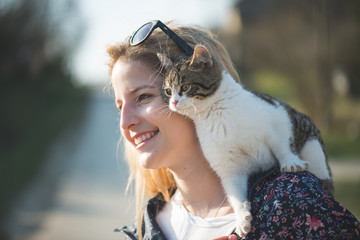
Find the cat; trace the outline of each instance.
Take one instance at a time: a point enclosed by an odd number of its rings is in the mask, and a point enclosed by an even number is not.
[[[247,182],[250,174],[257,171],[265,171],[271,168],[279,166],[282,172],[296,172],[308,169],[318,177],[328,183],[328,188],[332,190],[331,173],[327,163],[327,157],[320,133],[310,118],[271,96],[250,91],[234,80],[230,74],[222,68],[215,58],[211,56],[207,48],[201,45],[195,45],[193,56],[180,58],[173,62],[163,54],[158,55],[165,69],[165,77],[161,93],[164,100],[168,103],[171,110],[187,116],[193,120],[202,150],[210,165],[219,177],[224,189],[236,215],[237,223],[236,232],[243,237],[250,231],[252,217],[250,211],[250,204],[247,198]]]

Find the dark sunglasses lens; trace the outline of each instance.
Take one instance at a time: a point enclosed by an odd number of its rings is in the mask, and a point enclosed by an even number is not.
[[[136,45],[144,41],[147,37],[152,29],[153,25],[153,23],[148,23],[144,25],[139,29],[135,32],[130,41],[131,45]]]

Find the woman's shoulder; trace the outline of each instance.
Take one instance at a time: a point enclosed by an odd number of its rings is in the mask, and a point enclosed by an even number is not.
[[[166,238],[163,233],[156,221],[156,217],[161,209],[165,206],[166,201],[164,199],[163,195],[160,193],[150,199],[149,199],[144,210],[142,218],[142,235],[144,240],[165,240]],[[139,239],[139,233],[137,230],[137,219],[135,219],[130,225],[121,227],[114,230],[116,232],[122,232],[126,235],[127,239],[135,240]],[[172,189],[172,193],[176,192]]]
[[[281,172],[277,169],[272,169],[265,172],[255,174],[249,177],[249,187],[250,185],[249,194],[250,198],[254,197],[260,193],[261,194],[267,191],[274,192],[278,192],[282,196],[288,196],[295,195],[299,197],[302,196],[303,193],[307,195],[311,192],[315,194],[323,194],[331,196],[330,192],[326,188],[323,184],[321,180],[311,173],[307,171],[294,173],[286,172],[285,173]]]
[[[261,207],[265,209],[280,210],[286,207],[288,211],[290,208],[299,209],[303,208],[303,205],[314,204],[321,199],[329,199],[324,203],[330,207],[334,205],[330,202],[335,200],[333,197],[326,189],[321,180],[309,172],[305,171],[296,173],[283,173],[277,170],[273,170],[264,173],[260,178],[257,178],[255,183],[251,187],[249,191],[250,197],[252,200],[252,208],[256,210]]]
[[[277,236],[285,238],[291,236],[297,239],[305,237],[310,238],[328,237],[333,238],[339,237],[342,239],[358,239],[360,228],[359,221],[346,209],[339,203],[334,198],[327,190],[320,179],[309,172],[289,173],[282,173],[277,170],[272,170],[255,177],[250,177],[250,183],[249,196],[252,201],[252,213],[255,217],[252,224],[252,230],[249,236],[249,240],[253,236],[262,236],[266,238],[271,238]]]

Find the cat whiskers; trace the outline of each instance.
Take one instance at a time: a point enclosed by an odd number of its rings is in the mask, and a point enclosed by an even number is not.
[[[169,109],[168,106],[167,107],[166,105],[158,109],[157,114],[153,117],[157,118],[161,118],[163,117],[168,120],[169,118],[170,120],[171,115],[175,113]]]
[[[199,117],[199,114],[197,114],[201,112],[197,109],[197,108],[193,102],[193,100],[191,100],[190,103],[194,110],[194,115],[198,115]]]

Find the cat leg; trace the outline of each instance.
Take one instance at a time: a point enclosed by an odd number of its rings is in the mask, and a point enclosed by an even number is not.
[[[289,138],[280,135],[273,132],[272,136],[269,139],[269,140],[268,144],[272,152],[276,157],[279,162],[281,171],[284,172],[297,172],[306,170],[309,166],[309,162],[303,160],[297,155],[291,151],[290,146],[290,142]]]
[[[299,156],[298,156],[290,151],[289,153],[282,158],[279,159],[280,167],[281,171],[284,172],[298,172],[307,170],[309,166],[309,163],[300,159]]]
[[[236,219],[237,223],[236,228],[236,232],[239,236],[244,237],[250,232],[251,228],[251,222],[252,218],[250,210],[252,206],[247,198],[247,191],[248,177],[244,175],[240,175],[237,173],[232,176],[228,176],[222,179],[222,183],[230,203],[233,208],[236,215]]]
[[[331,179],[331,175],[330,170],[327,163],[327,158],[320,143],[317,139],[311,139],[306,142],[300,153],[301,158],[306,161],[310,162],[309,171],[311,172],[319,178],[319,179],[324,180]]]

